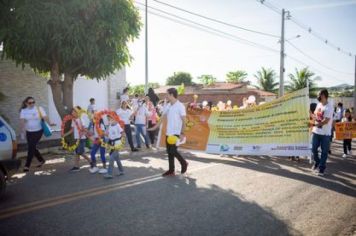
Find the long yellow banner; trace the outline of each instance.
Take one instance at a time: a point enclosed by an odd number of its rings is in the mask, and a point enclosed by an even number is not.
[[[307,89],[303,89],[286,95],[280,98],[256,107],[231,111],[221,111],[187,110],[187,120],[186,129],[187,143],[181,146],[184,148],[196,150],[203,150],[209,153],[224,154],[247,155],[264,155],[295,156],[310,155],[309,140],[310,137],[308,128],[309,116],[309,98]],[[161,134],[161,141],[160,146],[165,146],[165,136]],[[164,134],[164,128],[160,132]]]

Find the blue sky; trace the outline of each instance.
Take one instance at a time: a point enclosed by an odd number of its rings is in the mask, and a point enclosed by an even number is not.
[[[164,84],[167,77],[178,71],[190,72],[194,78],[203,74],[213,74],[219,81],[223,81],[227,72],[239,69],[246,70],[249,74],[248,79],[254,83],[256,82],[254,75],[261,66],[273,68],[279,75],[279,54],[271,51],[266,51],[259,48],[249,46],[229,39],[223,38],[163,19],[149,13],[149,81]],[[265,0],[279,8],[283,7],[290,11],[293,17],[304,24],[309,26],[331,42],[356,55],[356,0]],[[355,56],[349,57],[328,46],[289,20],[286,20],[286,40],[301,34],[300,38],[293,39],[289,41],[332,71],[306,57],[286,43],[285,77],[287,81],[289,73],[294,72],[294,68],[301,68],[305,66],[291,59],[289,55],[308,65],[322,79],[319,83],[320,86],[328,86],[346,83],[353,84],[354,78]],[[161,0],[164,2],[204,15],[236,25],[276,35],[280,35],[281,16],[255,0]],[[214,23],[173,9],[160,4],[152,0],[148,0],[150,6],[158,8],[251,41],[265,45],[276,50],[280,48],[278,39],[255,34]],[[127,81],[132,85],[145,83],[144,27],[139,38],[129,45],[131,54],[134,58],[131,65],[127,67]],[[134,1],[144,3],[144,0],[136,0]],[[143,20],[145,15],[140,11]]]

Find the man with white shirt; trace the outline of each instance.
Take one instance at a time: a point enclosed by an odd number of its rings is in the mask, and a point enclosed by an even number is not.
[[[328,157],[328,153],[330,148],[330,139],[332,130],[333,116],[333,109],[332,105],[328,101],[328,92],[325,88],[319,92],[318,99],[319,102],[314,112],[311,116],[313,120],[312,139],[312,150],[315,163],[312,170],[315,170],[319,176],[323,176],[326,166],[326,162]],[[318,149],[321,146],[321,158],[319,158]]]
[[[178,151],[178,148],[176,144],[169,144],[167,140],[169,136],[175,136],[179,138],[181,143],[185,138],[184,131],[185,127],[186,115],[186,109],[184,105],[178,100],[178,93],[175,88],[171,88],[167,90],[168,95],[167,96],[169,103],[164,110],[163,115],[159,122],[153,127],[148,130],[154,130],[158,128],[162,122],[163,119],[167,119],[166,142],[166,149],[168,154],[169,164],[169,170],[165,172],[162,176],[166,177],[167,176],[175,176],[175,171],[174,158],[177,158],[181,165],[181,173],[183,174],[187,172],[188,163],[181,155]]]
[[[137,148],[141,148],[141,141],[140,136],[141,134],[144,138],[144,141],[147,148],[151,148],[150,147],[147,134],[147,129],[146,129],[148,118],[151,114],[148,110],[147,106],[145,105],[144,100],[140,100],[138,103],[138,107],[135,109],[134,114],[135,118],[136,136]]]
[[[133,111],[128,108],[128,103],[127,101],[124,101],[121,103],[121,107],[117,110],[116,111],[117,115],[124,121],[125,125],[124,130],[128,141],[132,152],[137,152],[138,150],[138,149],[134,147],[133,143],[131,127],[131,121],[133,117]]]

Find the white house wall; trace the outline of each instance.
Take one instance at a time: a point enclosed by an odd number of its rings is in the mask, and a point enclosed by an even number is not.
[[[116,109],[118,101],[116,96],[118,92],[120,93],[126,85],[126,75],[125,70],[120,70],[106,79],[98,81],[94,79],[93,80],[89,80],[82,77],[77,79],[74,84],[74,96],[73,98],[75,106],[79,106],[86,110],[88,106],[90,98],[94,98],[96,101],[96,105],[98,110],[107,109]],[[55,129],[60,131],[61,120],[59,115],[56,109],[54,104],[51,90],[49,86],[48,87],[49,114],[50,121],[56,124]]]

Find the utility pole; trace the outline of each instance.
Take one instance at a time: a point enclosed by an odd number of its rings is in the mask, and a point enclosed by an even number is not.
[[[356,115],[356,54],[355,57],[355,70],[354,74],[355,72],[354,77],[354,93],[353,97],[354,101],[353,110],[353,116],[355,119]]]
[[[145,0],[145,94],[147,94],[148,90],[148,11],[147,0]]]
[[[285,57],[284,49],[284,45],[285,37],[284,39],[285,23],[285,9],[282,9],[282,18],[281,33],[280,46],[281,44],[280,55],[280,74],[279,93],[279,97],[282,97],[284,94],[284,55]]]

